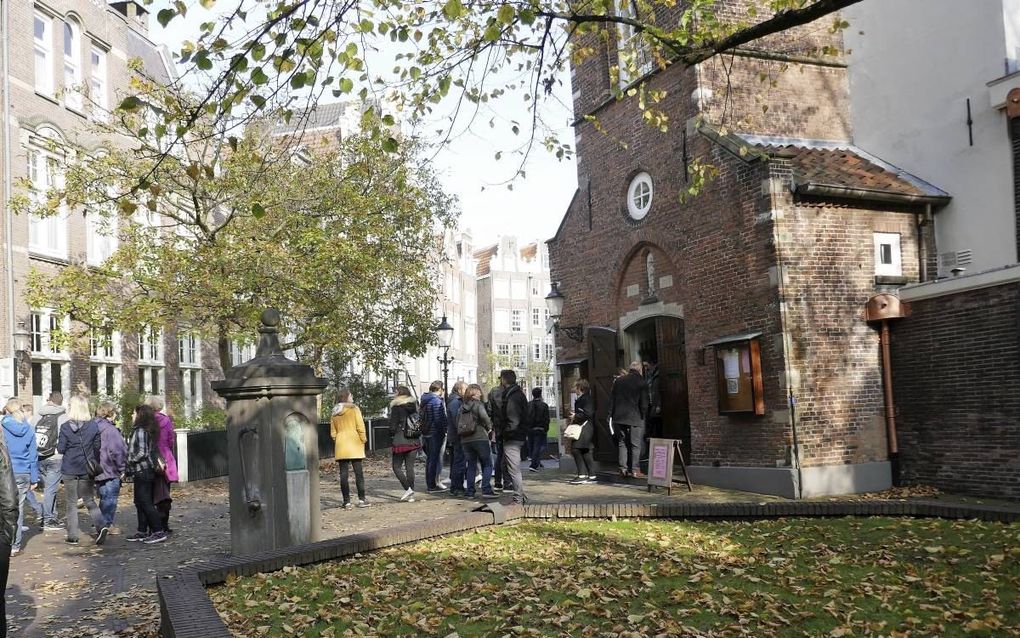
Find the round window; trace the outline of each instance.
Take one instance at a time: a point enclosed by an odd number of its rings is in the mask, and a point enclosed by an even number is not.
[[[629,215],[636,220],[641,220],[646,216],[651,207],[653,196],[652,180],[649,174],[645,172],[641,172],[634,177],[629,186],[627,196],[627,204]]]

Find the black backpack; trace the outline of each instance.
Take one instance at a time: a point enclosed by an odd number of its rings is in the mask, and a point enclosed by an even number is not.
[[[422,420],[420,413],[417,409],[412,409],[407,411],[403,427],[403,432],[405,437],[412,440],[419,438],[422,434],[422,427],[421,429]]]
[[[59,414],[47,414],[41,416],[35,427],[38,456],[41,459],[49,458],[55,454],[58,441],[58,422]]]
[[[477,429],[477,421],[473,412],[465,407],[461,408],[456,427],[457,433],[460,437],[473,435]]]

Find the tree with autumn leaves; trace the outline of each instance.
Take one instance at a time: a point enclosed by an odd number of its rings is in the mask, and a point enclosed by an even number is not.
[[[337,144],[302,144],[299,137],[272,135],[274,122],[251,123],[237,136],[225,134],[211,118],[189,123],[188,134],[171,148],[167,141],[174,133],[167,114],[186,115],[196,98],[187,93],[137,77],[133,101],[117,111],[102,132],[110,143],[100,152],[77,148],[60,148],[68,159],[61,188],[39,198],[19,197],[19,212],[45,215],[79,209],[96,222],[101,232],[118,237],[117,249],[97,268],[77,259],[52,276],[32,273],[28,287],[29,303],[75,320],[72,338],[100,331],[136,332],[144,326],[169,326],[194,331],[218,342],[221,364],[229,368],[229,342],[252,339],[259,314],[267,307],[279,308],[284,316],[287,347],[297,348],[306,362],[321,363],[327,350],[346,360],[356,358],[370,367],[383,365],[396,354],[420,354],[432,337],[434,295],[428,285],[429,273],[438,267],[438,230],[454,222],[454,203],[420,160],[413,142],[386,148],[370,134],[346,136]],[[377,116],[368,108],[365,123]]]

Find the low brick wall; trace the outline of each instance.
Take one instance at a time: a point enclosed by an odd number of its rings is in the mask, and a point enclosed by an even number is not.
[[[932,485],[950,492],[1020,500],[1020,280],[993,286],[910,301],[913,315],[892,325],[892,359],[902,480],[908,483]]]
[[[445,517],[431,521],[347,536],[247,557],[226,558],[208,563],[197,569],[182,570],[157,576],[157,587],[161,611],[160,633],[163,638],[230,638],[230,634],[205,591],[206,586],[221,584],[229,577],[276,571],[286,566],[299,566],[343,558],[366,552],[521,519],[646,518],[709,520],[741,520],[792,517],[896,516],[965,519],[1002,522],[1020,522],[1020,510],[999,507],[919,501],[851,501],[829,502],[792,501],[767,503],[684,503],[672,502],[657,504],[561,504],[517,506],[493,506],[491,511],[472,511]]]

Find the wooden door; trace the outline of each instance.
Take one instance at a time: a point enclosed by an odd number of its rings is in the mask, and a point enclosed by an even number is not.
[[[691,443],[691,433],[687,387],[685,334],[683,320],[675,317],[656,317],[656,335],[658,343],[660,387],[662,406],[662,414],[663,438],[680,438],[683,442],[682,448],[685,460],[690,461]]]
[[[600,461],[616,463],[617,452],[608,429],[608,415],[609,399],[615,373],[619,366],[618,359],[617,331],[607,328],[588,328],[587,333],[589,344],[589,361],[590,383],[596,412],[595,457]]]

